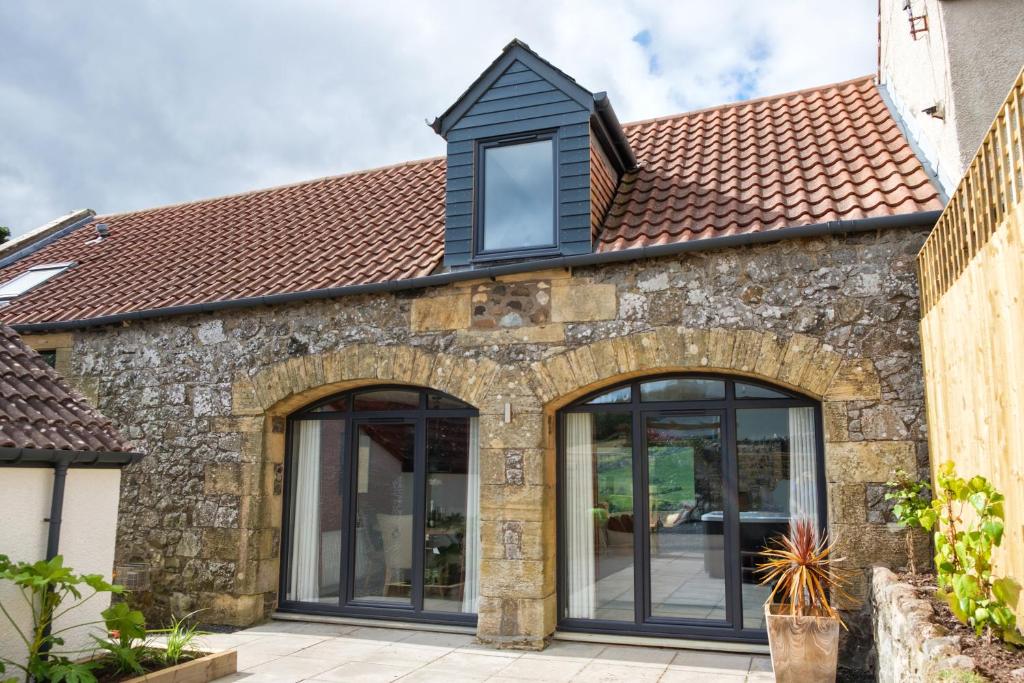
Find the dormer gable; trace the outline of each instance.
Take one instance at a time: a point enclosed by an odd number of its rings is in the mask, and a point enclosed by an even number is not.
[[[445,265],[448,269],[470,267],[477,263],[591,253],[595,229],[609,207],[616,185],[624,172],[635,167],[635,159],[605,93],[592,93],[531,50],[526,44],[514,39],[456,102],[431,125],[447,142]]]

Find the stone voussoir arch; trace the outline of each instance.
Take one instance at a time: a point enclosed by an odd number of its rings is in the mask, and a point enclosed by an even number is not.
[[[880,386],[873,362],[869,359],[844,357],[830,346],[811,336],[799,334],[784,337],[771,332],[743,329],[665,327],[598,341],[556,354],[532,364],[531,382],[535,393],[547,412],[553,412],[591,391],[635,377],[658,372],[710,372],[750,377],[791,389],[821,401],[876,400],[880,397]]]
[[[318,399],[355,387],[376,384],[401,384],[436,389],[475,406],[482,401],[498,370],[498,365],[487,359],[470,359],[407,345],[380,346],[375,344],[355,344],[333,352],[295,357],[272,364],[251,376],[239,375],[232,384],[232,414],[237,415],[265,415],[269,417],[282,417]]]

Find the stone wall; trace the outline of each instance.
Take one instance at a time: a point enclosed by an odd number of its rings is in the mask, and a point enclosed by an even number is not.
[[[872,625],[876,651],[876,680],[880,683],[929,683],[940,679],[939,672],[947,670],[975,671],[973,659],[961,654],[957,637],[947,635],[945,630],[933,622],[933,608],[927,600],[918,597],[914,586],[900,582],[897,576],[887,568],[877,566],[873,572],[871,587]]]
[[[588,391],[651,372],[699,370],[750,376],[796,390],[823,401],[830,525],[838,535],[842,554],[862,575],[853,592],[864,596],[868,566],[877,562],[903,563],[903,539],[887,529],[878,487],[896,467],[927,472],[914,260],[925,231],[896,230],[875,234],[800,240],[567,271],[547,271],[413,291],[137,322],[75,333],[70,376],[149,456],[124,473],[118,539],[119,559],[151,562],[155,587],[153,614],[204,608],[210,622],[246,624],[263,618],[275,605],[279,566],[286,415],[316,399],[354,386],[390,382],[435,387],[479,408],[482,463],[481,510],[483,556],[479,636],[500,645],[540,647],[556,624],[554,412]]]

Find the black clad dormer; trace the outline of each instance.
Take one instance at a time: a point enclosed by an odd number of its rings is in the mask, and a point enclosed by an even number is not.
[[[515,39],[448,110],[431,125],[447,142],[445,267],[464,268],[477,263],[591,253],[594,235],[611,203],[617,182],[624,172],[635,167],[635,159],[605,93],[592,93]]]

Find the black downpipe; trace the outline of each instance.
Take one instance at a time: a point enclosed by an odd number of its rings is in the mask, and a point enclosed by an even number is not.
[[[50,515],[48,519],[49,524],[46,555],[46,561],[50,561],[59,554],[60,535],[66,478],[69,466],[68,459],[60,459],[54,466],[54,477],[52,489]],[[39,651],[44,654],[50,650],[49,642],[45,640],[51,635],[52,623],[48,623],[44,628],[43,634],[44,642]]]

